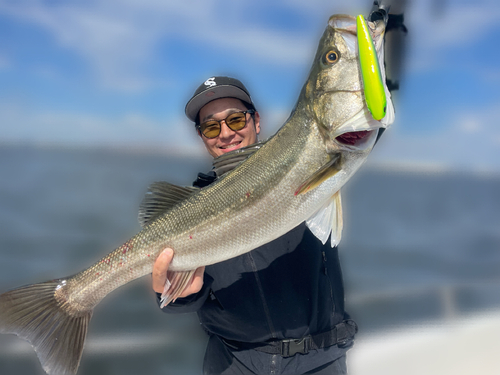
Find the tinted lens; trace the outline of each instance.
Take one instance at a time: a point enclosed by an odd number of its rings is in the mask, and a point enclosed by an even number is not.
[[[238,112],[230,115],[224,120],[226,124],[231,130],[236,131],[240,130],[244,128],[246,124],[246,114],[242,112]],[[210,120],[198,126],[201,132],[206,138],[214,138],[219,136],[221,126],[220,121]]]
[[[216,121],[209,121],[200,125],[200,130],[205,137],[209,138],[213,138],[217,137],[220,133],[220,123]]]
[[[236,131],[240,130],[244,128],[246,124],[246,116],[245,114],[240,112],[241,113],[234,113],[228,116],[225,121],[227,125],[231,130]]]

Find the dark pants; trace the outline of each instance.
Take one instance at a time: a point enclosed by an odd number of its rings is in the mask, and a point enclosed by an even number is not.
[[[344,355],[338,359],[323,366],[315,369],[304,374],[327,375],[347,375],[346,355]]]
[[[298,370],[290,360],[285,360],[279,355],[274,355],[253,351],[248,351],[244,353],[235,353],[231,350],[215,336],[211,336],[205,355],[203,373],[205,375],[278,375],[282,374],[293,375],[305,375],[309,374],[320,375],[347,375],[346,356],[344,355],[333,361],[312,369],[305,372]],[[300,365],[301,367],[307,364],[307,355],[301,358]],[[301,354],[296,354],[296,356],[301,356]]]

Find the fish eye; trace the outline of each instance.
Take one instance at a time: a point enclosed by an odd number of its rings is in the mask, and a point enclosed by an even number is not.
[[[339,59],[339,52],[338,52],[334,50],[331,50],[327,52],[324,57],[325,63],[329,64],[333,64],[337,62]]]

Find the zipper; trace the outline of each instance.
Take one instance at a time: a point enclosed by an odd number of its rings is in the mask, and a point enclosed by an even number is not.
[[[331,311],[332,317],[333,318],[335,311],[335,306],[333,292],[333,288],[331,280],[329,276],[328,277],[327,261],[327,257],[325,251],[322,251],[323,265],[323,267],[324,273],[328,280],[328,282],[330,293],[330,298],[332,307]]]
[[[277,338],[276,332],[273,325],[269,308],[265,299],[264,291],[260,279],[254,259],[250,252],[246,254],[250,261],[253,272],[255,279],[259,292],[266,317],[267,322],[270,333],[272,338]]]

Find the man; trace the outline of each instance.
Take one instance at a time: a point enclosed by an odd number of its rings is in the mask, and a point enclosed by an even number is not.
[[[346,374],[345,352],[351,347],[356,327],[344,312],[344,291],[337,249],[323,244],[302,224],[285,235],[248,253],[226,261],[198,269],[179,299],[163,308],[164,312],[179,313],[196,311],[203,327],[210,336],[204,362],[203,374],[318,374]],[[245,86],[238,80],[227,77],[211,77],[201,85],[186,105],[186,115],[192,121],[208,152],[214,157],[256,143],[260,129],[260,117]],[[154,263],[152,287],[160,297],[166,281],[168,266],[173,256],[173,249],[166,249]],[[215,173],[200,174],[194,186],[206,187],[216,179]]]

